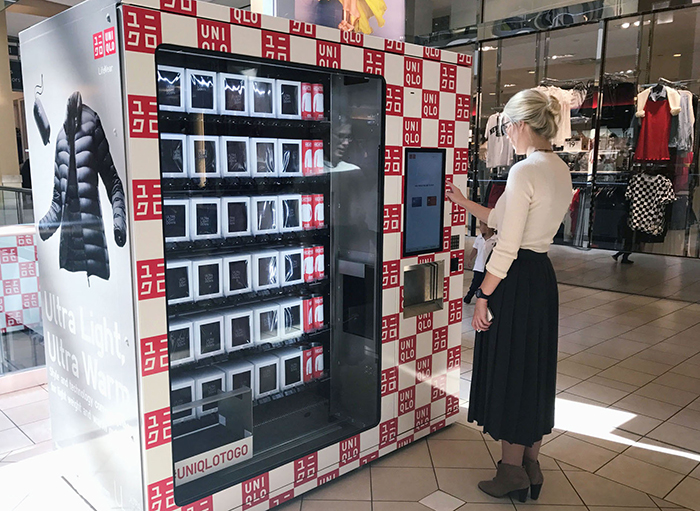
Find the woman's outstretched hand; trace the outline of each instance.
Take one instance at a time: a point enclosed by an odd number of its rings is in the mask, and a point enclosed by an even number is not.
[[[446,196],[451,202],[463,205],[466,199],[462,192],[452,183],[448,183],[446,190]]]
[[[477,299],[475,306],[473,319],[472,320],[472,328],[478,332],[487,331],[491,325],[491,323],[488,319],[488,304],[487,300],[481,299]]]

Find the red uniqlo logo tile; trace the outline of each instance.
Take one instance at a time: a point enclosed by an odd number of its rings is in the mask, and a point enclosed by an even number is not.
[[[454,226],[462,226],[466,225],[466,216],[467,214],[465,209],[461,206],[455,203],[452,203],[451,214],[451,224]]]
[[[414,439],[413,435],[407,437],[397,441],[397,449],[401,449],[401,448],[413,443]]]
[[[398,367],[393,367],[382,371],[381,378],[381,397],[392,394],[398,390]]]
[[[415,409],[415,386],[412,386],[398,392],[398,407],[399,415],[403,415],[412,411]]]
[[[454,175],[463,174],[468,174],[469,168],[469,150],[466,148],[455,148],[454,155]]]
[[[404,146],[415,147],[421,145],[421,125],[422,127],[421,119],[415,118],[404,117],[404,121],[403,126],[404,130],[403,137]]]
[[[462,300],[458,299],[449,302],[449,318],[448,323],[450,324],[461,323],[463,311],[462,306]]]
[[[316,478],[318,469],[318,453],[314,453],[302,458],[295,460],[294,465],[294,486],[296,487],[304,484]]]
[[[470,108],[471,102],[471,98],[469,95],[461,94],[456,94],[456,104],[455,119],[458,121],[464,121],[469,122],[471,118],[471,112]]]
[[[20,278],[28,278],[37,276],[36,267],[36,261],[30,261],[28,262],[20,262],[19,265]]]
[[[111,28],[104,30],[103,33],[105,56],[108,56],[116,53],[116,43],[115,28],[111,26]]]
[[[230,22],[235,24],[247,26],[257,28],[261,28],[261,15],[258,13],[232,8],[230,12]]]
[[[3,283],[4,296],[17,295],[21,293],[21,288],[20,279],[5,279]]]
[[[442,63],[440,67],[440,91],[443,92],[454,93],[456,90],[457,72],[457,68],[455,65],[451,64]]]
[[[433,354],[447,350],[448,342],[448,330],[447,326],[433,330],[432,350]]]
[[[155,259],[151,260],[137,261],[138,300],[142,300],[165,297],[165,267],[163,259]]]
[[[449,417],[453,416],[459,413],[459,398],[454,395],[446,395],[446,416]]]
[[[384,205],[384,213],[383,230],[384,234],[400,232],[401,226],[401,217],[402,209],[401,205]]]
[[[450,250],[451,242],[451,227],[444,227],[443,230],[443,251],[448,251]]]
[[[439,119],[439,94],[437,91],[423,90],[422,99],[422,112],[423,118],[430,119]]]
[[[435,261],[435,255],[433,254],[427,254],[429,255],[424,255],[418,256],[418,264],[423,264],[430,263]]]
[[[464,250],[456,250],[451,253],[451,259],[457,259],[457,266],[455,270],[450,273],[451,276],[462,274],[464,271]]]
[[[317,40],[317,66],[326,67],[334,69],[340,69],[341,59],[340,44],[327,41]]]
[[[145,443],[146,450],[171,442],[171,429],[170,408],[165,408],[144,414],[144,425],[146,434]]]
[[[360,465],[361,467],[368,464],[373,461],[377,459],[378,459],[379,455],[378,451],[375,451],[361,458],[360,459]]]
[[[400,86],[387,85],[386,96],[386,114],[388,115],[403,116],[404,92],[404,88]]]
[[[168,478],[147,486],[148,500],[148,511],[174,511],[179,509],[174,500],[173,477]]]
[[[446,383],[447,375],[444,374],[433,379],[431,385],[431,402],[434,402],[445,397],[446,393]]]
[[[197,18],[197,33],[198,47],[207,50],[223,52],[231,52],[231,30],[230,25],[225,23]]]
[[[339,469],[337,469],[333,470],[333,471],[318,477],[318,485],[320,486],[329,482],[339,477]]]
[[[262,31],[262,56],[265,58],[284,61],[289,61],[290,57],[290,36],[291,35],[268,31]]]
[[[461,365],[461,346],[456,346],[449,349],[447,353],[447,370],[450,371],[455,369],[459,369]]]
[[[448,302],[449,298],[450,284],[450,280],[448,276],[444,279],[443,288],[443,300]]]
[[[441,147],[454,147],[455,137],[455,121],[441,120],[439,121],[438,144]]]
[[[17,247],[11,247],[5,248],[0,249],[0,264],[14,263],[18,262]]]
[[[361,33],[354,32],[341,31],[341,42],[344,44],[356,46],[361,47],[364,45],[364,35]]]
[[[419,384],[429,380],[432,376],[432,355],[421,358],[416,361],[416,384]]]
[[[341,441],[339,445],[339,467],[342,467],[354,461],[359,459],[360,451],[360,435],[356,435],[348,439]]]
[[[197,15],[197,2],[193,0],[161,0],[160,4],[161,10],[165,11],[174,12],[180,14],[195,16]]]
[[[368,49],[364,49],[364,72],[368,74],[374,74],[383,75],[385,67],[385,54],[382,52]]]
[[[39,297],[38,293],[27,293],[22,295],[22,308],[25,309],[32,308],[36,308],[40,305],[39,301]]]
[[[405,338],[404,338],[399,341],[399,364],[405,364],[409,362],[414,361],[416,357],[416,343],[417,339],[416,336],[410,336]]]
[[[315,38],[316,36],[316,26],[312,24],[301,21],[291,20],[290,23],[290,34],[297,35],[306,37]]]
[[[156,220],[161,219],[162,212],[161,207],[162,203],[161,198],[161,183],[159,179],[154,180],[133,180],[133,186],[134,208],[134,221],[151,220]]]
[[[280,505],[293,499],[295,496],[294,488],[280,495],[270,498],[270,508],[272,508]]]
[[[457,62],[459,66],[460,65],[470,67],[472,66],[472,62],[473,60],[472,55],[466,54],[458,54],[458,58]]]
[[[265,473],[244,482],[241,485],[243,501],[243,510],[247,510],[256,505],[266,502],[269,498],[269,473]]]
[[[405,50],[405,43],[400,41],[386,39],[385,42],[385,51],[387,52],[399,54],[404,54]]]
[[[393,314],[395,315],[386,316],[382,318],[382,344],[398,340],[399,324],[399,314]]]
[[[379,429],[379,448],[382,449],[386,447],[395,442],[398,434],[398,418],[394,418],[380,424]]]
[[[420,59],[409,57],[405,57],[404,62],[404,87],[422,88],[423,80],[423,61]]]
[[[18,235],[17,237],[16,235],[16,240],[17,246],[33,246],[34,244],[34,236],[32,235]]]
[[[100,32],[93,34],[93,53],[94,59],[99,59],[105,56],[105,51],[103,35],[103,32]]]
[[[158,138],[158,121],[157,102],[155,97],[149,96],[128,95],[128,100],[129,122],[130,136],[134,138]]]
[[[23,317],[23,310],[18,310],[16,311],[6,311],[6,326],[11,327],[24,326]]]
[[[433,320],[433,313],[428,313],[417,316],[417,332],[420,333],[426,332],[432,330]]]
[[[383,277],[382,281],[383,289],[387,289],[397,287],[399,286],[400,261],[396,260],[394,261],[390,261],[384,262],[383,267]]]
[[[440,61],[441,59],[441,50],[437,48],[427,47],[428,46],[424,47],[424,58],[429,60],[433,60]]]
[[[161,14],[157,11],[153,11],[129,6],[123,6],[124,44],[126,50],[145,53],[154,53],[156,47],[160,45],[162,41]]]
[[[430,423],[431,407],[430,403],[420,408],[416,409],[415,413],[414,432],[417,433],[422,430],[428,427]]]
[[[402,153],[402,148],[393,146],[385,146],[385,175],[396,175],[400,176],[402,172],[402,166],[403,162]]]
[[[168,340],[167,335],[162,335],[141,339],[141,373],[143,377],[162,372],[168,370]]]

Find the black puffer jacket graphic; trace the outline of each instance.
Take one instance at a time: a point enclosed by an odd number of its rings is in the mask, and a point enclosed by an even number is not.
[[[39,232],[42,240],[47,240],[61,226],[59,261],[60,267],[72,272],[86,271],[89,278],[93,274],[108,281],[110,274],[109,259],[99,196],[99,177],[103,181],[112,206],[115,241],[119,247],[125,246],[126,238],[126,216],[124,190],[111,156],[108,143],[99,117],[96,112],[83,103],[79,91],[69,97],[66,119],[57,137],[54,170],[54,186],[52,202],[48,212],[39,223]]]

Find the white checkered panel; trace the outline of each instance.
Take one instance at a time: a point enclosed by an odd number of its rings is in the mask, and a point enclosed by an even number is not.
[[[35,329],[39,328],[41,321],[41,307],[36,246],[34,234],[0,236],[0,281],[2,288],[0,296],[0,332],[4,333],[20,331],[26,328]]]

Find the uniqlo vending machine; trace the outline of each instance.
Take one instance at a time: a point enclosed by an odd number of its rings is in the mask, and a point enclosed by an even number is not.
[[[89,0],[20,34],[29,132],[54,440],[66,457],[63,476],[96,509],[163,510],[267,510],[452,423],[459,410],[459,398],[465,211],[445,201],[445,181],[467,187],[471,57],[187,0],[138,0],[131,2]]]

